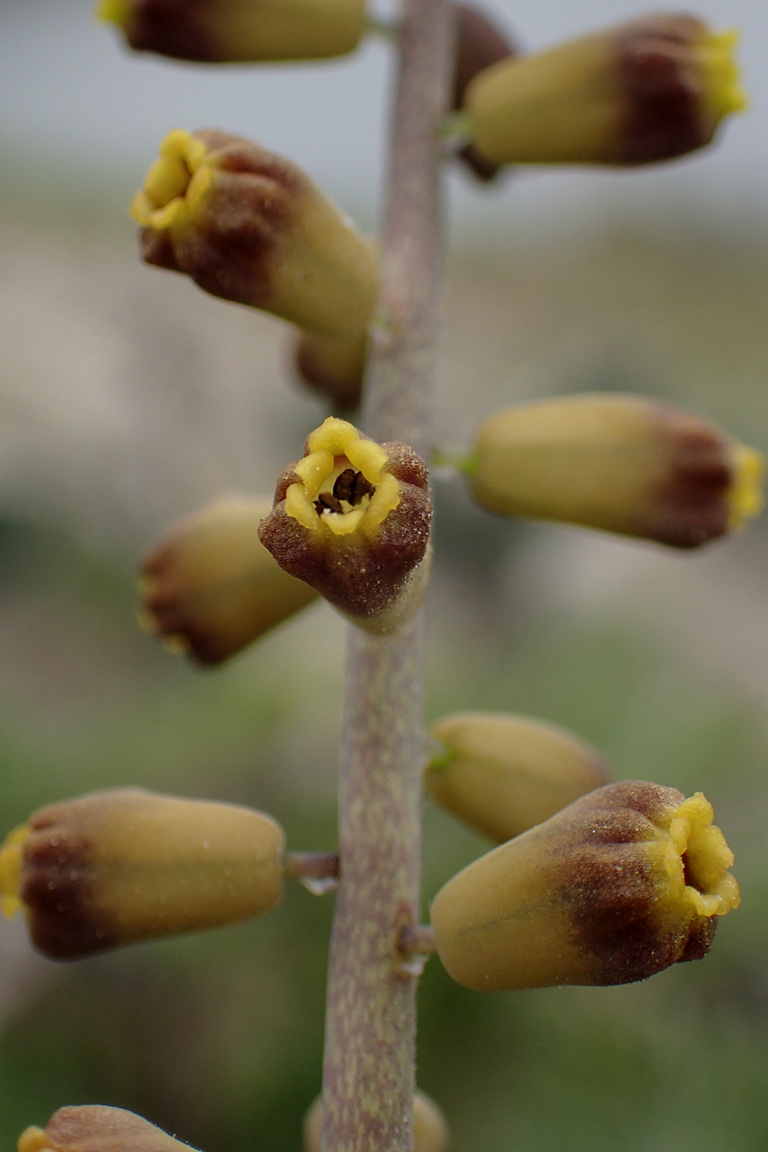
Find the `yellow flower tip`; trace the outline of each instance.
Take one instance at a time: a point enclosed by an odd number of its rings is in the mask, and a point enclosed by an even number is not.
[[[131,8],[129,0],[101,0],[94,12],[95,18],[104,22],[113,23],[119,27],[125,29],[129,20]]]
[[[150,227],[158,231],[165,230],[184,217],[194,215],[210,185],[212,178],[210,170],[204,166],[207,149],[203,141],[184,129],[174,129],[161,142],[158,158],[149,168],[142,188],[133,196],[128,213],[143,227]]]
[[[308,454],[292,469],[300,480],[287,488],[285,512],[310,531],[319,532],[325,530],[336,536],[348,536],[359,530],[368,533],[376,529],[399,504],[399,487],[396,478],[386,471],[387,455],[382,446],[364,438],[349,422],[330,416],[307,439]]]
[[[7,837],[0,850],[0,912],[10,920],[23,906],[20,898],[22,849],[29,835],[29,829],[26,824],[13,830]]]
[[[740,36],[735,29],[707,33],[700,47],[701,65],[705,81],[705,105],[707,110],[718,122],[726,116],[745,110],[748,105],[748,97],[742,85],[739,67],[733,55]]]
[[[733,478],[729,498],[729,529],[733,531],[742,528],[747,520],[756,517],[763,510],[764,496],[762,489],[766,463],[765,458],[760,452],[737,443],[733,448],[732,463]]]
[[[25,1130],[20,1137],[17,1146],[17,1152],[60,1152],[51,1142],[44,1131],[36,1127],[30,1127]]]
[[[738,883],[729,870],[735,860],[720,829],[712,824],[713,808],[700,791],[687,799],[671,812],[665,864],[670,881],[664,899],[673,905],[682,900],[690,903],[697,915],[705,917],[721,916],[738,907],[740,902]]]

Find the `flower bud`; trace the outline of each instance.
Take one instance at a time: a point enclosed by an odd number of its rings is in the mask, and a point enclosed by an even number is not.
[[[122,31],[131,47],[185,60],[216,63],[301,60],[342,55],[356,48],[365,28],[365,4],[362,0],[185,0],[101,0],[96,13],[100,18],[115,23]]]
[[[283,571],[258,539],[258,525],[271,509],[271,501],[230,494],[208,504],[194,514],[173,525],[142,563],[140,620],[149,631],[162,635],[172,650],[183,651],[202,664],[217,665],[317,598],[316,592]]]
[[[417,1090],[414,1094],[413,1137],[414,1152],[447,1152],[450,1139],[447,1123],[442,1113],[436,1104],[429,1096]],[[322,1152],[322,1134],[323,1112],[322,1097],[318,1097],[305,1115],[303,1129],[303,1138],[304,1152]]]
[[[517,54],[517,48],[500,30],[488,12],[467,4],[456,4],[456,49],[454,65],[452,108],[457,111],[463,107],[467,88],[476,75],[501,60],[514,58]],[[458,152],[457,156],[481,182],[489,182],[497,175],[500,166],[484,158],[470,142]]]
[[[675,789],[635,781],[610,784],[586,795],[540,825],[498,847],[463,870],[443,887],[432,904],[431,919],[438,953],[451,978],[473,990],[509,990],[565,984],[610,985],[642,980],[676,962],[702,958],[709,950],[718,917],[739,905],[738,885],[728,870],[734,859],[719,828],[712,826],[712,808],[700,792],[687,800]]]
[[[72,959],[116,946],[216,927],[264,914],[281,903],[283,887],[282,861],[283,833],[279,825],[267,815],[240,806],[175,798],[129,789],[100,792],[37,810],[26,827],[13,831],[0,851],[0,890],[3,913],[11,915],[20,908],[24,911],[32,940],[41,952],[53,959]]]
[[[675,158],[710,143],[723,117],[744,108],[746,101],[732,54],[736,38],[734,32],[714,32],[697,17],[651,15],[605,32],[578,39],[537,55],[500,62],[480,73],[469,86],[464,104],[470,138],[480,154],[495,163],[559,163],[635,165]]]
[[[192,133],[175,129],[161,143],[159,160],[150,168],[143,187],[134,197],[129,212],[141,226],[140,245],[145,262],[189,275],[203,289],[216,296],[271,312],[311,331],[338,338],[360,338],[368,326],[378,293],[379,265],[376,250],[294,164],[246,140],[211,129]]]
[[[512,407],[490,417],[477,432],[468,478],[473,497],[481,506],[496,514],[563,521],[683,548],[695,547],[741,526],[747,518],[758,514],[763,503],[759,487],[765,462],[760,454],[737,443],[695,414],[661,402],[628,395],[599,393],[564,397]]]
[[[345,421],[330,416],[306,441],[304,458],[286,470],[278,482],[273,510],[258,528],[261,541],[288,573],[306,581],[332,604],[360,624],[375,631],[391,631],[405,621],[420,604],[424,588],[431,513],[426,464],[406,445],[397,441],[380,445],[365,437]]]
[[[190,1146],[174,1138],[135,1114],[118,1108],[91,1105],[62,1108],[54,1114],[45,1129],[29,1128],[20,1136],[17,1152],[190,1152]]]
[[[296,369],[303,382],[310,388],[331,401],[338,411],[348,411],[358,406],[361,397],[367,352],[367,338],[365,334],[355,338],[334,338],[303,331],[296,340],[294,356]]]
[[[609,782],[612,778],[606,764],[594,750],[563,729],[523,717],[482,712],[447,714],[431,726],[428,733],[444,748],[426,766],[425,787],[435,802],[489,838],[502,843],[541,823],[584,794]]]

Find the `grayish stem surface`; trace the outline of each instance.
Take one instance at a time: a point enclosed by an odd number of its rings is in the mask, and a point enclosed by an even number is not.
[[[392,636],[381,637],[350,628],[340,771],[339,849],[341,872],[331,945],[323,1084],[325,1152],[410,1152],[413,1146],[412,1111],[414,1080],[417,974],[398,949],[401,929],[418,921],[421,841],[420,830],[421,774],[423,759],[423,623],[421,615]],[[446,105],[452,57],[451,9],[446,0],[405,0],[383,243],[383,287],[373,334],[361,429],[379,441],[403,439],[426,456],[430,439],[430,413],[441,258],[439,198],[439,129]]]

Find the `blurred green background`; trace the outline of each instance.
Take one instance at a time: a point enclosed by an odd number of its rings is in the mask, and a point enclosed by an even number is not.
[[[139,267],[124,206],[141,170],[76,155],[54,119],[58,151],[24,148],[4,98],[0,107],[0,801],[1,835],[48,801],[123,784],[252,804],[278,817],[294,850],[335,847],[335,776],[343,671],[344,626],[324,604],[313,607],[217,672],[202,672],[172,657],[137,629],[134,611],[137,560],[169,522],[227,489],[266,493],[325,410],[291,378],[286,325],[206,297],[180,278]],[[433,959],[422,980],[418,1080],[447,1112],[455,1152],[724,1152],[763,1152],[768,1145],[767,839],[768,528],[759,521],[742,535],[691,556],[566,528],[507,523],[472,508],[456,479],[437,477],[436,575],[429,602],[428,716],[471,707],[519,711],[564,724],[600,748],[623,778],[639,777],[707,794],[736,856],[743,907],[722,923],[711,956],[632,987],[478,996],[454,986]],[[760,197],[739,200],[736,176],[689,206],[685,165],[668,198],[648,196],[649,176],[595,177],[605,210],[583,211],[588,177],[571,178],[580,204],[530,216],[536,189],[520,180],[487,198],[487,227],[464,229],[449,264],[438,380],[438,439],[460,448],[483,416],[514,400],[584,389],[636,390],[700,409],[740,438],[768,451],[765,380],[768,357],[768,230]],[[299,1151],[302,1115],[319,1090],[325,974],[333,897],[315,898],[299,887],[264,921],[63,966],[33,955],[20,922],[0,923],[0,1149],[13,1149],[19,1131],[68,1103],[106,1103],[134,1110],[207,1152]],[[489,846],[425,802],[424,905],[447,878]],[[523,228],[514,226],[517,187],[527,197]],[[333,168],[335,152],[315,130],[313,142]],[[107,105],[119,97],[96,84],[88,95]],[[360,217],[370,224],[374,209],[358,190]],[[322,98],[308,111],[326,120]]]

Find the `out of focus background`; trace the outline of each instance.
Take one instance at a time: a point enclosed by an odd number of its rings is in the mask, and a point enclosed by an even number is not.
[[[334,848],[335,774],[343,667],[343,625],[327,606],[316,605],[219,671],[202,672],[170,656],[135,627],[136,560],[170,521],[227,489],[266,493],[325,410],[291,378],[287,325],[207,297],[177,276],[139,266],[126,205],[168,128],[212,125],[248,135],[298,161],[367,228],[376,226],[391,67],[386,45],[370,43],[348,60],[312,66],[213,69],[129,56],[111,29],[94,24],[87,0],[1,0],[0,30],[0,835],[43,803],[118,784],[249,803],[278,817],[294,850]],[[422,979],[419,1082],[446,1110],[457,1152],[724,1152],[763,1152],[768,1144],[768,850],[764,827],[768,796],[768,528],[759,521],[742,535],[689,556],[562,527],[506,523],[472,508],[456,479],[437,484],[437,572],[430,603],[429,717],[468,707],[526,712],[568,726],[606,753],[618,777],[641,777],[708,795],[735,854],[744,904],[722,924],[710,958],[627,988],[476,995],[456,988],[433,960]],[[700,409],[741,439],[768,450],[768,71],[764,64],[768,9],[761,0],[706,1],[696,7],[716,24],[740,25],[751,112],[727,125],[715,147],[683,162],[640,173],[515,173],[495,189],[476,189],[458,172],[449,179],[451,246],[438,386],[439,434],[446,447],[461,447],[484,415],[513,400],[586,389],[636,390]],[[326,954],[333,902],[298,889],[264,921],[61,966],[33,955],[20,922],[0,923],[0,1147],[65,1103],[104,1103],[131,1108],[208,1152],[300,1149],[301,1116],[319,1089]],[[637,14],[629,1],[496,0],[497,15],[529,50]],[[489,846],[429,805],[425,809],[425,902],[452,873]]]

